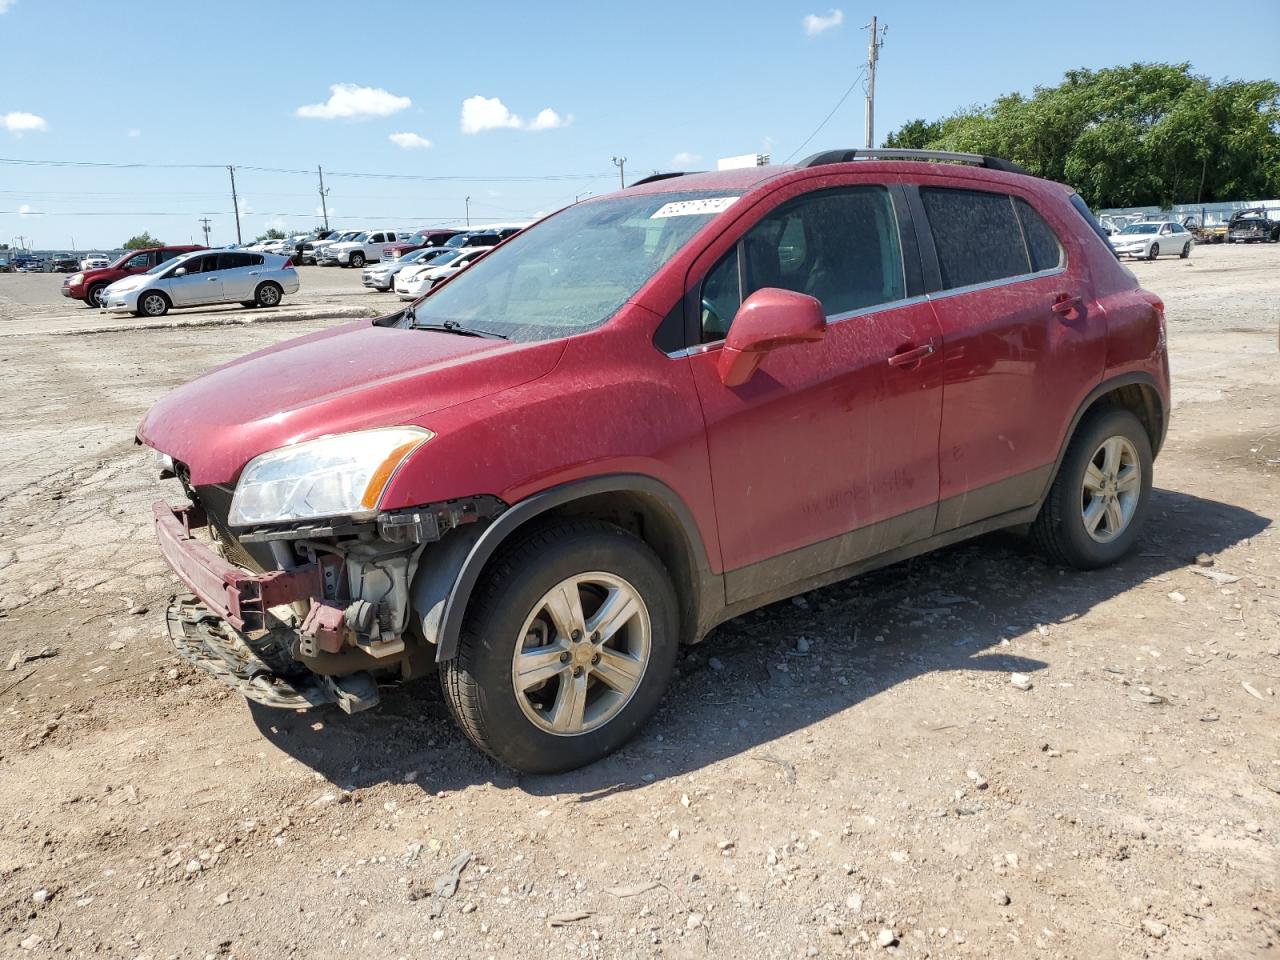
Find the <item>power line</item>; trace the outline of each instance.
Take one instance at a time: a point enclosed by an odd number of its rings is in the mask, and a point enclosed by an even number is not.
[[[786,159],[783,163],[788,163],[820,132],[839,109],[861,80],[867,69],[865,64],[832,109],[817,127]]]
[[[477,183],[526,182],[548,182],[599,179],[600,173],[577,173],[534,175],[506,175],[484,176],[456,175],[423,175],[344,171],[331,171],[329,177],[428,182],[473,182]],[[126,169],[226,169],[226,164],[178,164],[124,163],[92,161],[38,160],[7,158],[0,158],[0,164],[32,166]],[[315,171],[236,164],[237,169],[259,172],[312,177]]]

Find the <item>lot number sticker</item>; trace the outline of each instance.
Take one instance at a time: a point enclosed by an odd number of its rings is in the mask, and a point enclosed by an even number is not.
[[[739,198],[735,197],[722,197],[718,198],[704,198],[666,203],[651,215],[650,219],[659,219],[680,216],[717,214],[723,211],[733,204]]]

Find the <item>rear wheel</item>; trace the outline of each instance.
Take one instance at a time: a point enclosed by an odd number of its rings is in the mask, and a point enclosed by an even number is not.
[[[170,308],[170,303],[165,294],[154,290],[145,292],[138,298],[138,315],[155,318],[164,316]]]
[[[259,285],[255,293],[255,305],[263,307],[274,307],[280,303],[283,293],[282,288],[274,282],[265,282]]]
[[[1151,493],[1153,455],[1146,429],[1131,411],[1108,407],[1087,416],[1077,428],[1048,495],[1031,530],[1036,547],[1051,561],[1080,569],[1093,569],[1114,563],[1132,547],[1145,517]]]
[[[1148,255],[1148,260],[1154,260],[1158,258],[1160,251],[1158,243],[1153,243],[1150,248]]]
[[[1192,245],[1191,240],[1185,243],[1179,257],[1185,259],[1189,257],[1191,250]]]
[[[648,545],[618,527],[589,519],[541,527],[506,549],[491,564],[472,599],[456,657],[440,666],[441,684],[451,714],[473,743],[513,769],[529,773],[551,773],[577,768],[608,755],[631,737],[655,710],[668,684],[678,644],[677,596],[664,567]]]

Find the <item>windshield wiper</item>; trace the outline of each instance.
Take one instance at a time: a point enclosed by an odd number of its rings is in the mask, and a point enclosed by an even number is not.
[[[509,340],[508,335],[464,326],[457,321],[447,320],[437,323],[417,323],[411,306],[406,312],[407,318],[411,329],[420,329],[451,333],[459,335],[494,339]]]

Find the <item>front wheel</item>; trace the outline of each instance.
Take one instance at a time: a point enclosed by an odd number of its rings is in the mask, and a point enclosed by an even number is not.
[[[466,616],[457,657],[441,665],[440,676],[446,702],[456,722],[476,745],[518,772],[545,774],[566,771],[595,761],[618,749],[654,713],[669,681],[678,644],[678,606],[674,590],[662,563],[647,544],[616,526],[589,519],[542,526],[502,550],[477,588]]]
[[[141,295],[138,301],[138,314],[147,317],[156,318],[164,316],[170,308],[170,303],[164,294],[157,291],[148,291]]]
[[[356,268],[362,268],[365,263],[365,259],[364,255],[358,252],[350,254],[349,262],[351,267]]]
[[[1051,561],[1080,569],[1094,569],[1114,563],[1132,547],[1145,517],[1151,495],[1153,458],[1150,440],[1143,425],[1131,411],[1111,407],[1088,415],[1078,426],[1049,493],[1032,528],[1033,539],[1040,551]]]
[[[98,309],[105,308],[106,304],[105,293],[107,286],[106,284],[99,284],[91,287],[84,302],[87,307]]]
[[[1160,249],[1158,243],[1153,243],[1150,248],[1148,255],[1148,260],[1155,260],[1159,257]]]

